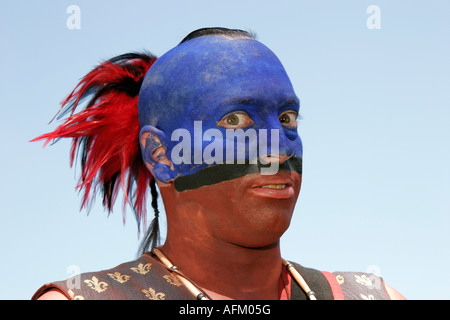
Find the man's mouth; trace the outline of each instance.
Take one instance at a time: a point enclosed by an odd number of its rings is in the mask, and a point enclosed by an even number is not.
[[[282,178],[281,178],[271,180],[286,180],[284,181],[272,181],[266,184],[257,183],[252,186],[249,190],[253,195],[260,197],[278,199],[284,199],[293,198],[295,194],[294,185],[293,181],[290,181],[290,179]]]
[[[286,188],[287,185],[285,184],[267,184],[269,185],[264,185],[259,188],[279,189],[283,189]]]

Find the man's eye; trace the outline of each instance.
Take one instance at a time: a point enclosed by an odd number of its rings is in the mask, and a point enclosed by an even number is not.
[[[246,127],[252,124],[254,122],[253,121],[246,113],[242,112],[235,112],[225,116],[218,122],[218,126],[226,128],[233,128],[233,129]]]
[[[279,116],[279,120],[282,125],[289,128],[296,128],[297,126],[297,121],[298,115],[296,112],[292,111],[289,111],[284,113]]]

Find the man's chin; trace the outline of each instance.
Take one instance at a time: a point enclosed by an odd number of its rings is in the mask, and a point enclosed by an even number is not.
[[[195,220],[195,228],[199,228],[208,233],[227,242],[249,248],[268,248],[277,244],[280,238],[289,227],[301,185],[301,173],[284,171],[272,176],[264,176],[258,173],[247,175],[233,179],[231,179],[181,192],[176,191],[173,185],[168,189],[160,189],[164,195],[167,191],[174,196],[164,201],[167,210],[174,212],[187,223]]]

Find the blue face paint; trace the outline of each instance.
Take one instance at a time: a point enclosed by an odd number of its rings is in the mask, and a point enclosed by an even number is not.
[[[218,36],[205,36],[182,43],[158,59],[149,70],[143,82],[139,96],[139,120],[143,131],[153,127],[164,132],[160,140],[166,151],[167,158],[174,163],[174,174],[157,177],[161,182],[173,178],[177,179],[195,174],[209,173],[213,166],[218,168],[229,166],[214,176],[227,180],[248,173],[252,173],[260,167],[260,162],[253,163],[252,169],[242,167],[233,171],[231,166],[237,169],[240,165],[209,163],[203,157],[206,151],[211,151],[212,142],[216,147],[212,155],[216,155],[221,145],[225,164],[226,160],[226,138],[228,130],[222,124],[229,125],[230,117],[224,120],[224,116],[234,113],[231,123],[237,118],[244,123],[243,130],[254,130],[258,133],[267,132],[267,153],[272,153],[271,133],[276,129],[278,133],[278,155],[296,159],[296,164],[292,165],[295,171],[301,170],[302,144],[296,128],[280,122],[280,115],[299,112],[299,103],[288,77],[279,59],[264,45],[254,39],[241,39],[231,40]],[[173,158],[172,150],[179,150],[183,137],[191,140],[189,144],[193,148],[183,153],[174,153],[183,156],[183,163]],[[214,133],[211,139],[205,139],[205,132]]]

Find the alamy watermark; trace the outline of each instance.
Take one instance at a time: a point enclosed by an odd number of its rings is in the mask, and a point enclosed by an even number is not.
[[[70,275],[69,276],[66,280],[66,284],[69,290],[70,289],[80,289],[81,285],[81,268],[77,265],[71,265],[66,268],[66,273]]]
[[[367,7],[366,12],[366,13],[371,15],[366,19],[366,25],[368,29],[372,30],[377,29],[377,30],[381,29],[381,10],[379,6],[377,5],[371,5]]]
[[[268,151],[268,137],[269,133],[268,129],[261,129],[257,130],[252,128],[245,129],[225,129],[225,137],[220,129],[212,128],[202,131],[202,121],[194,121],[194,127],[193,134],[188,130],[183,128],[179,128],[173,131],[171,137],[171,141],[179,142],[171,149],[171,159],[174,164],[206,164],[210,165],[215,164],[258,164],[258,160],[262,165],[260,171],[264,175],[269,175],[277,173],[279,166],[279,140],[280,136],[279,129],[270,129],[270,151]],[[209,142],[204,148],[203,147],[203,142]]]
[[[66,20],[66,26],[69,30],[80,29],[81,29],[81,10],[79,6],[77,5],[71,5],[67,7],[66,12],[69,15]]]
[[[81,29],[81,8],[77,5],[69,5],[66,9],[66,13],[69,15],[66,20],[66,27],[70,30]],[[366,20],[366,25],[368,29],[372,30],[376,29],[377,30],[381,29],[381,8],[377,5],[369,5],[366,10],[366,14],[370,14]]]
[[[381,269],[379,266],[375,265],[371,265],[367,267],[366,272],[366,273],[370,274],[369,277],[370,282],[367,285],[369,289],[381,289],[383,284],[382,282],[381,273]]]

